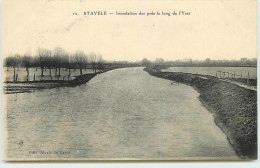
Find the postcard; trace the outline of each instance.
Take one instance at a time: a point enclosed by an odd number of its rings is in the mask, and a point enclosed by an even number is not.
[[[66,160],[70,161],[111,160],[243,160],[252,160],[257,159],[257,30],[256,7],[258,3],[254,0],[144,0],[140,1],[134,0],[111,1],[97,0],[2,0],[2,40],[2,49],[1,53],[2,117],[3,142],[2,146],[3,160],[12,161],[39,161]]]

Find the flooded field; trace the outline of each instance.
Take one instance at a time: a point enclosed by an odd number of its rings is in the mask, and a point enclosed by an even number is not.
[[[60,76],[59,78],[58,76],[59,70],[53,69],[51,69],[51,73],[49,69],[44,70],[43,73],[44,76],[41,76],[41,69],[39,68],[30,68],[29,71],[29,75],[27,78],[27,72],[25,68],[16,68],[16,74],[18,74],[18,80],[16,81],[27,81],[28,78],[28,81],[33,81],[34,79],[34,73],[35,75],[35,80],[58,80],[58,77],[60,81],[61,80],[68,80],[69,70],[64,69],[66,68],[61,68],[60,72]],[[5,80],[6,81],[13,81],[14,77],[14,72],[13,68],[4,68]],[[71,74],[69,80],[73,80],[76,76],[80,75],[80,70],[78,69],[71,69],[70,72]],[[93,73],[95,72],[91,69],[83,69],[83,74]],[[99,72],[98,69],[97,72]],[[52,75],[52,79],[51,77]]]
[[[5,95],[7,98],[7,104],[6,108],[8,112],[3,119],[7,121],[4,127],[6,133],[5,146],[4,152],[9,159],[59,159],[66,158],[83,160],[86,159],[145,159],[143,160],[156,159],[160,160],[169,159],[238,159],[233,149],[230,145],[224,133],[215,125],[212,114],[206,110],[198,99],[199,94],[192,87],[181,84],[171,84],[171,81],[154,77],[143,71],[143,68],[126,68],[114,70],[98,75],[86,84],[76,87],[67,87],[36,91],[32,93],[24,93]]]
[[[170,67],[170,68],[162,70],[164,72],[179,72],[197,74],[208,75],[212,76],[216,76],[217,71],[226,72],[233,73],[233,75],[235,71],[236,77],[237,78],[244,78],[257,79],[257,67]],[[218,72],[218,76],[220,75],[219,72]],[[222,76],[223,78],[223,73]],[[227,75],[226,76],[227,78]]]

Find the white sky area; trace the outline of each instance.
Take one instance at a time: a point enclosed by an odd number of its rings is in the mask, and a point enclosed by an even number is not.
[[[76,0],[72,1],[24,0],[2,0],[2,57],[17,53],[19,54],[30,53],[34,56],[38,47],[53,49],[58,46],[72,53],[78,50],[82,50],[86,53],[94,52],[102,55],[105,60],[114,60],[118,61],[122,60],[135,61],[145,58],[152,60],[156,58],[162,58],[165,60],[174,60],[191,58],[195,60],[202,60],[207,58],[214,59],[239,59],[243,57],[252,58],[256,58],[256,0],[209,0],[159,1],[161,2],[143,0],[143,1],[90,1],[82,1]],[[84,16],[82,11],[96,11],[94,10],[112,12],[145,12],[158,11],[171,12],[186,11],[192,14],[189,16],[119,16],[115,15],[101,16]],[[79,13],[79,16],[73,16],[73,12]]]

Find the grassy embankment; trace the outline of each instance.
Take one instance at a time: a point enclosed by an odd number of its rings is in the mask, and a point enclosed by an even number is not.
[[[214,114],[214,120],[217,125],[221,128],[226,135],[230,143],[233,147],[238,155],[243,159],[257,159],[257,91],[249,90],[227,82],[221,81],[214,77],[207,76],[207,78],[202,78],[197,75],[184,73],[152,71],[151,69],[145,68],[144,70],[148,72],[151,75],[162,78],[171,80],[177,82],[183,83],[191,86],[197,90],[200,94],[199,99],[208,110]]]

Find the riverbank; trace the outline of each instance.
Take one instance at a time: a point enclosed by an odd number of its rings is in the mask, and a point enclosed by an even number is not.
[[[221,128],[226,135],[230,143],[233,147],[238,155],[243,159],[257,159],[257,92],[252,90],[245,89],[234,84],[222,81],[214,77],[209,76],[201,77],[201,75],[197,75],[185,73],[169,72],[152,71],[151,69],[145,68],[144,70],[150,74],[150,75],[162,78],[167,79],[189,85],[196,89],[200,94],[199,99],[208,110],[214,114],[214,120],[217,125]]]
[[[98,74],[103,73],[109,71],[107,70],[108,71],[96,72],[98,73],[85,74],[77,76],[75,79],[71,80],[49,80],[31,81],[27,81],[9,82],[5,82],[4,91],[5,94],[22,93],[28,92],[32,92],[36,90],[47,89],[55,88],[60,87],[73,87],[81,85],[86,83],[96,76]]]

